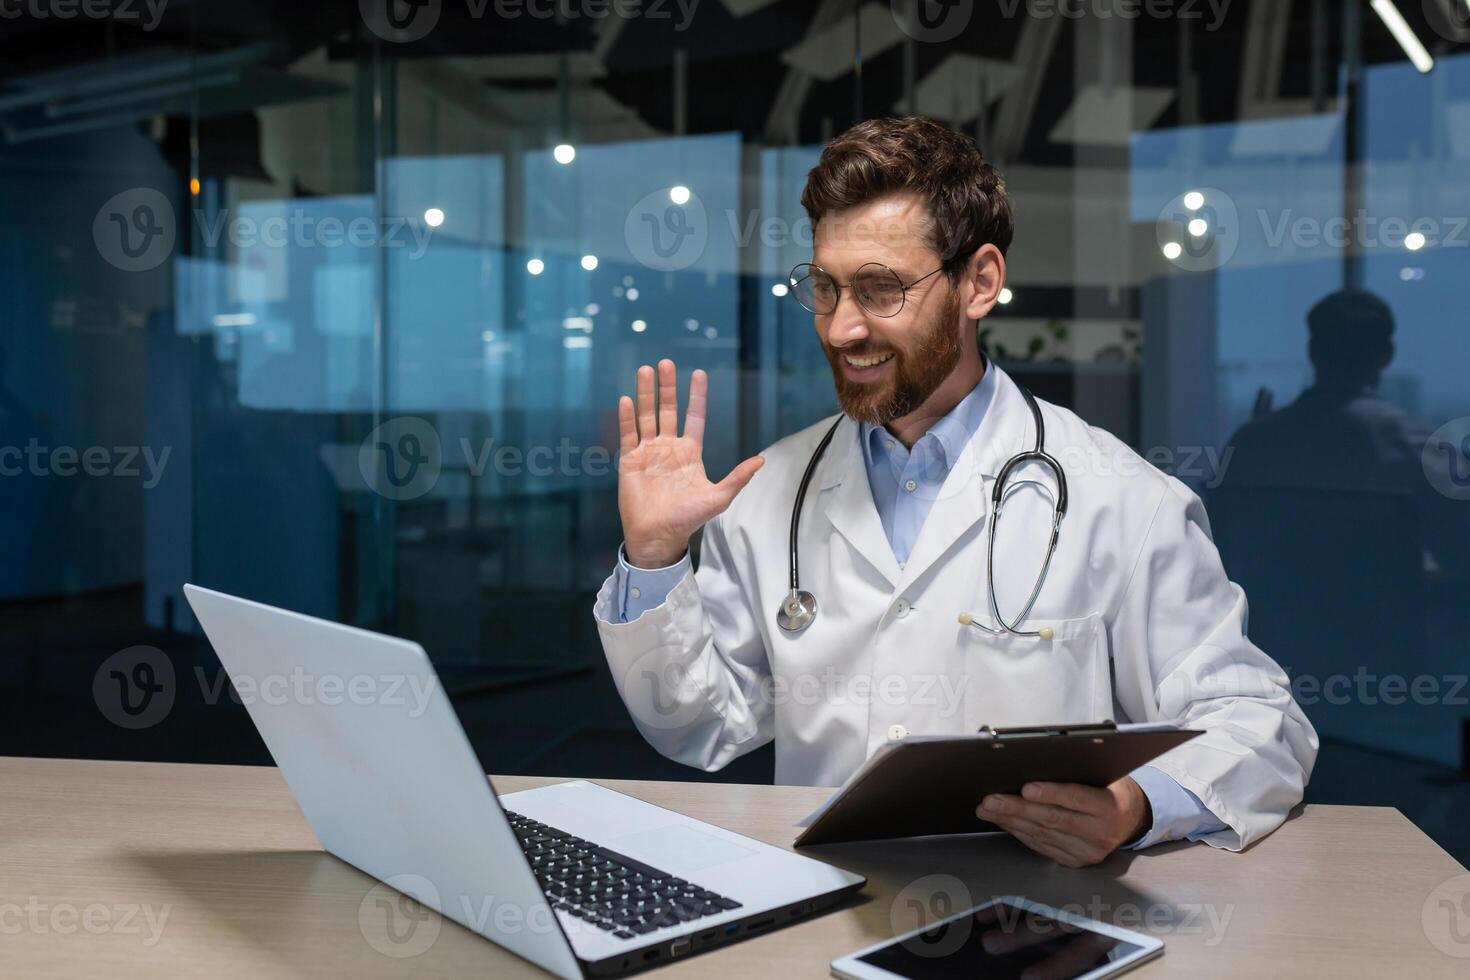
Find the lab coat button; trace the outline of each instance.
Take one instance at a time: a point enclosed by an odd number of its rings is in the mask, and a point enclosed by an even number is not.
[[[905,727],[900,724],[895,724],[890,726],[887,733],[890,740],[900,740],[906,737],[908,733]]]
[[[901,619],[907,616],[912,607],[906,598],[901,597],[894,601],[890,609],[891,614],[896,618]]]

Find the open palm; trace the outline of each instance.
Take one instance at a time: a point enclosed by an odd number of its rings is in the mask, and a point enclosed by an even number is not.
[[[657,400],[655,396],[655,369],[644,364],[637,373],[636,403],[625,395],[619,402],[620,453],[619,476],[619,506],[628,561],[637,566],[651,568],[674,564],[685,554],[689,537],[711,519],[724,511],[764,462],[759,456],[746,459],[719,483],[709,481],[702,456],[707,404],[707,376],[701,369],[693,372],[683,435],[679,434],[676,366],[666,358],[657,367]]]

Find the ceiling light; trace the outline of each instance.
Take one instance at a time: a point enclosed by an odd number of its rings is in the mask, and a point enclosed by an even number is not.
[[[1418,71],[1427,74],[1433,67],[1434,63],[1432,58],[1391,0],[1371,0],[1371,6],[1378,15]]]

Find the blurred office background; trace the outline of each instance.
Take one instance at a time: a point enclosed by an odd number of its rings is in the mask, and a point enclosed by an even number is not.
[[[185,580],[419,640],[439,667],[488,771],[769,781],[769,750],[709,777],[658,758],[632,728],[605,668],[589,610],[618,548],[615,405],[639,365],[665,355],[712,376],[708,462],[713,473],[836,408],[809,316],[783,293],[784,272],[810,255],[800,190],[824,140],[864,117],[916,111],[970,133],[1005,173],[1018,220],[1006,303],[981,325],[990,354],[1034,389],[1115,433],[1207,497],[1226,564],[1250,595],[1252,636],[1293,674],[1325,742],[1308,800],[1396,805],[1463,861],[1470,859],[1469,658],[1470,359],[1464,317],[1470,291],[1470,7],[1461,0],[1241,0],[1212,4],[719,0],[633,4],[184,0],[78,8],[42,0],[0,18],[0,689],[0,754],[255,763],[270,761],[181,598]],[[1309,358],[1307,312],[1342,289],[1324,340]],[[147,709],[111,688],[118,673],[159,696]],[[1397,325],[1385,352],[1374,296]]]

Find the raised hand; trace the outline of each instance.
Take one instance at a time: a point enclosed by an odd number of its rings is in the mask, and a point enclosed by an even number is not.
[[[660,360],[657,371],[658,398],[655,407],[655,370],[644,364],[637,373],[637,403],[625,395],[619,401],[620,453],[618,496],[626,556],[633,565],[647,568],[664,567],[678,562],[685,554],[690,536],[712,518],[723,512],[765,462],[759,455],[743,461],[717,485],[709,481],[702,458],[707,402],[707,375],[701,369],[693,372],[683,436],[679,435],[676,369],[671,359]]]

